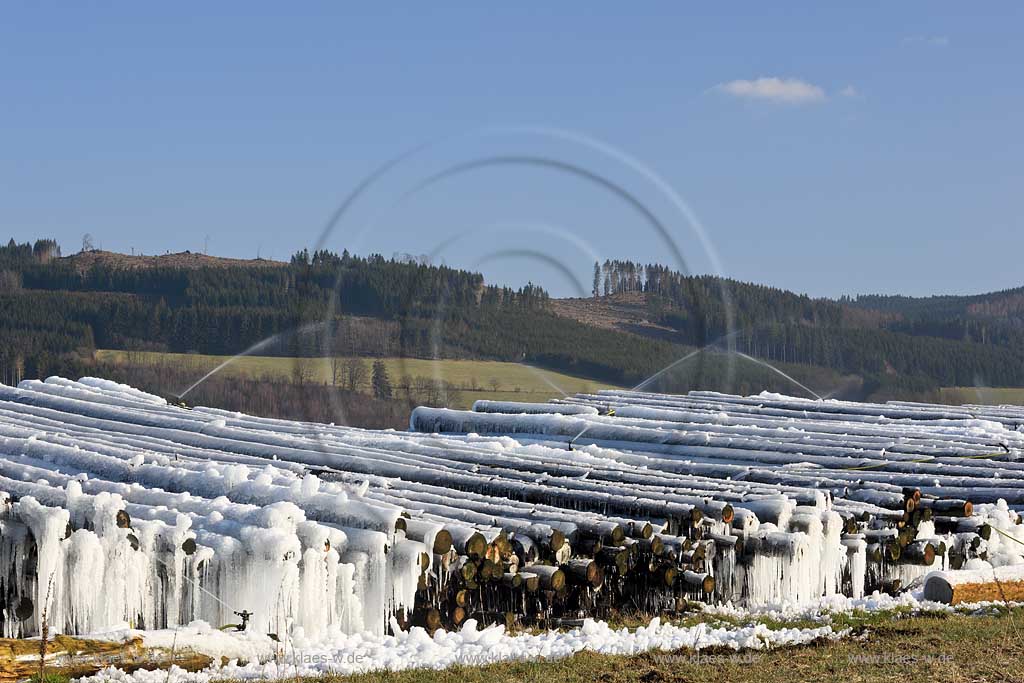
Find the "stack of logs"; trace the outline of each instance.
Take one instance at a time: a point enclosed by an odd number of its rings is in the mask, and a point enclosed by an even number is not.
[[[0,627],[12,634],[38,634],[47,593],[44,576],[57,576],[49,613],[66,632],[85,632],[114,618],[154,629],[201,619],[220,626],[232,618],[228,608],[249,613],[252,628],[275,632],[295,622],[309,634],[329,627],[383,633],[393,616],[400,625],[457,628],[465,622],[548,625],[622,613],[675,613],[697,602],[760,605],[904,590],[930,570],[1020,563],[1024,555],[998,540],[1008,534],[1021,541],[1020,516],[1000,498],[1024,485],[1024,465],[1016,461],[1018,432],[990,428],[1009,445],[997,454],[972,419],[952,431],[945,411],[910,423],[904,408],[862,418],[863,407],[776,400],[768,406],[718,397],[634,397],[633,417],[627,400],[602,408],[572,404],[482,406],[496,413],[417,409],[411,421],[424,432],[377,432],[330,425],[308,425],[206,409],[182,410],[94,379],[77,383],[56,379],[0,389],[5,451],[0,456]],[[122,604],[102,602],[72,579],[84,568],[118,567],[133,562],[134,573],[110,572]],[[1000,474],[981,492],[978,474],[998,463]],[[978,492],[979,513],[964,497]]]
[[[485,624],[545,625],[570,622],[585,617],[605,618],[616,613],[678,613],[691,607],[692,602],[713,602],[717,592],[712,559],[730,556],[742,565],[763,549],[757,537],[746,538],[737,527],[724,534],[712,530],[718,526],[694,507],[687,523],[679,525],[678,535],[656,533],[652,524],[640,521],[623,524],[611,522],[584,524],[573,543],[557,530],[547,535],[499,532],[490,538],[462,526],[436,534],[432,559],[424,557],[416,610],[408,617],[399,614],[400,625],[414,624],[430,629],[459,627],[469,617]],[[866,547],[866,592],[898,593],[912,577],[940,567],[959,568],[970,558],[986,559],[985,545],[992,532],[988,524],[972,516],[971,502],[923,496],[918,488],[905,488],[903,509],[883,514],[842,514],[844,547]],[[728,524],[734,521],[731,507],[725,508],[723,521]]]
[[[601,617],[629,608],[643,613],[684,610],[688,601],[708,601],[715,592],[715,580],[710,569],[711,558],[722,552],[734,552],[738,537],[710,531],[712,524],[694,507],[681,536],[661,535],[648,521],[583,523],[572,543],[557,529],[545,536],[500,532],[489,541],[478,531],[463,527],[442,530],[434,539],[432,560],[424,556],[416,609],[408,619],[399,614],[399,625],[407,622],[430,629],[458,627],[470,617],[483,624],[526,624],[543,626],[589,616]],[[726,512],[725,522],[731,522],[731,512]]]
[[[990,526],[982,520],[972,517],[973,507],[971,501],[923,496],[919,488],[903,488],[903,510],[894,510],[889,514],[863,515],[859,518],[849,514],[844,515],[844,542],[859,539],[865,540],[868,567],[866,587],[867,593],[876,590],[894,594],[903,588],[908,576],[920,576],[928,570],[938,568],[960,569],[970,558],[987,559],[986,544],[992,533]],[[910,566],[921,569],[906,571]]]
[[[584,524],[572,542],[557,530],[545,536],[499,532],[489,540],[481,533],[462,527],[436,534],[432,560],[424,556],[416,609],[408,620],[399,615],[400,626],[405,621],[431,629],[457,627],[470,617],[481,623],[529,624],[542,626],[585,617],[603,617],[627,609],[647,613],[684,610],[689,601],[708,601],[715,591],[716,583],[709,563],[720,547],[733,551],[739,537],[713,533],[700,511],[694,508],[688,525],[680,536],[656,534],[650,522]]]

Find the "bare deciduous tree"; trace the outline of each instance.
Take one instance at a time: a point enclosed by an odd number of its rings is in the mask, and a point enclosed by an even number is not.
[[[297,384],[307,384],[312,383],[316,374],[312,358],[295,358],[292,369],[293,381]]]
[[[367,381],[368,371],[365,361],[358,358],[350,358],[345,360],[344,365],[344,375],[345,379],[344,386],[348,391],[354,392],[358,392]]]
[[[341,386],[344,384],[346,376],[345,369],[345,358],[335,355],[330,357],[331,382],[333,386]]]

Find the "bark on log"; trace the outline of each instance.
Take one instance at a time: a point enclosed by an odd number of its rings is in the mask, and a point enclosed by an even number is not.
[[[545,565],[534,565],[529,568],[530,572],[536,575],[539,580],[540,587],[550,590],[558,591],[565,586],[566,578],[564,573],[557,567]]]
[[[51,636],[47,644],[46,674],[54,674],[70,678],[92,675],[110,666],[114,666],[127,672],[168,668],[173,665],[192,672],[209,667],[214,661],[208,656],[199,654],[184,648],[178,648],[174,652],[161,648],[148,648],[141,637],[121,642],[85,639],[62,635]],[[39,673],[39,641],[26,639],[0,639],[0,681],[8,682],[27,679]]]

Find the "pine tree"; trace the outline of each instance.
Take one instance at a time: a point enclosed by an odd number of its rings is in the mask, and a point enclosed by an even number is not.
[[[390,400],[392,397],[392,388],[386,367],[383,361],[379,359],[373,362],[371,383],[374,397],[380,400]]]

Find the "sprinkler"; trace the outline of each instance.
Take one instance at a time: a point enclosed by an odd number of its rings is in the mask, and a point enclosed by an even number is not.
[[[241,618],[241,623],[238,628],[239,631],[245,631],[247,628],[248,622],[251,617],[253,613],[247,610],[233,612],[233,613]]]
[[[183,399],[183,395],[171,392],[161,397],[170,405],[184,409],[191,410],[192,408]]]
[[[233,629],[238,632],[246,631],[249,620],[254,614],[246,609],[241,611],[234,611],[233,613],[241,618],[241,624],[226,624],[220,627],[219,630],[224,631],[231,629]]]

